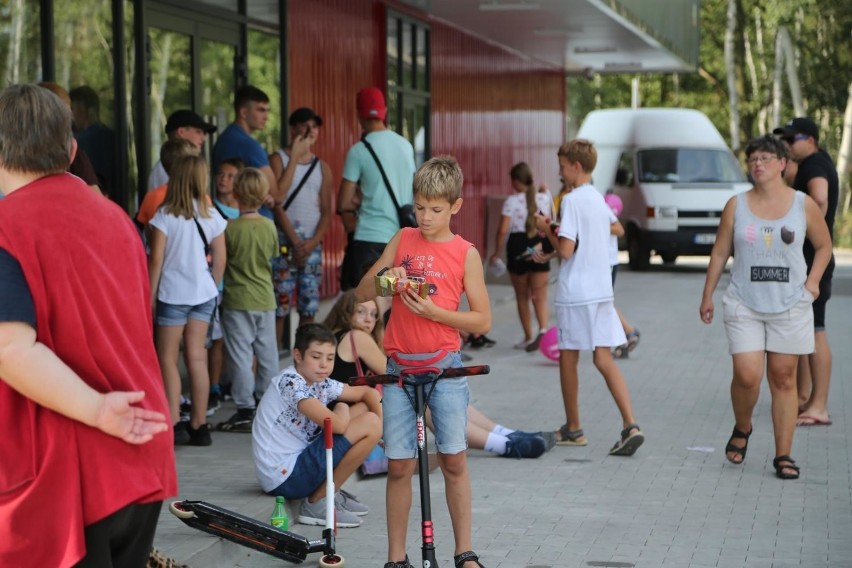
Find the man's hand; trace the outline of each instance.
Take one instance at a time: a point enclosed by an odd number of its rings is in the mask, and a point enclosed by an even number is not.
[[[301,135],[295,137],[290,150],[291,159],[297,163],[301,163],[306,158],[310,155],[310,149],[316,139],[311,134],[313,132],[309,130]]]
[[[161,413],[145,409],[132,405],[141,401],[145,396],[145,392],[141,391],[129,392],[121,392],[117,391],[102,395],[101,402],[94,426],[105,433],[123,440],[131,444],[142,444],[151,440],[155,434],[167,431],[169,426],[165,416]]]

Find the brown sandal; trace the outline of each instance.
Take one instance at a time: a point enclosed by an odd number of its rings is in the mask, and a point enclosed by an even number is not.
[[[555,441],[556,445],[571,446],[586,446],[588,442],[585,438],[583,430],[579,429],[574,431],[569,431],[567,424],[561,426],[556,432],[559,438]]]

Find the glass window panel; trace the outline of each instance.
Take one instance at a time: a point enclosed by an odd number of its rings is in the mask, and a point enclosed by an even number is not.
[[[236,53],[236,47],[231,44],[202,39],[200,43],[201,58],[200,62],[201,90],[201,107],[199,111],[208,121],[217,125],[221,131],[229,122],[235,89],[235,81],[233,64]]]
[[[166,139],[164,130],[167,118],[171,113],[179,109],[192,109],[193,105],[191,88],[192,74],[191,39],[189,35],[151,27],[149,31],[150,56],[150,110],[151,114],[150,135],[151,164],[155,164],[159,157],[160,148]]]
[[[414,26],[405,22],[402,27],[402,76],[401,85],[414,87],[413,68],[413,37],[412,30]]]
[[[282,87],[281,82],[279,48],[279,36],[256,30],[249,30],[248,39],[248,78],[250,83],[265,92],[270,97],[270,116],[264,131],[254,134],[269,153],[281,146],[282,142],[281,138],[283,117],[278,116],[280,109],[280,95]]]
[[[396,132],[400,132],[400,125],[398,120],[401,96],[396,89],[388,89],[388,99],[387,101],[388,111],[386,120],[388,128]]]
[[[418,30],[416,41],[416,87],[418,90],[429,91],[428,76],[428,50],[429,30],[422,28]]]
[[[0,0],[0,75],[4,85],[36,82],[42,79],[40,40],[40,11],[38,3],[29,2],[24,0]]]
[[[116,143],[114,129],[114,107],[112,35],[111,21],[112,13],[110,0],[94,0],[87,2],[71,0],[54,0],[54,9],[58,16],[54,26],[55,38],[56,82],[69,90],[74,120],[74,134],[79,146],[88,156],[99,178],[102,190],[111,197],[116,197]]]
[[[399,22],[397,18],[389,17],[387,25],[387,79],[389,85],[394,86],[399,85],[399,55],[399,40],[398,36],[399,30]]]
[[[239,2],[238,0],[198,0],[201,4],[205,4],[219,8],[229,10],[236,11],[238,10]],[[250,5],[258,0],[251,0]]]
[[[248,15],[250,19],[265,23],[264,24],[268,26],[272,26],[277,30],[279,22],[279,0],[253,0],[247,3]]]

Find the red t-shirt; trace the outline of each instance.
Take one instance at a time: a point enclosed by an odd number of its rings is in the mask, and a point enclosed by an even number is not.
[[[430,298],[440,308],[457,311],[464,288],[465,262],[471,243],[456,234],[450,241],[436,242],[425,240],[417,228],[406,228],[402,230],[393,265],[405,267],[407,275],[425,278],[430,287]],[[392,302],[392,313],[384,339],[384,349],[388,356],[398,353],[410,354],[429,353],[441,350],[458,351],[460,347],[460,338],[458,329],[417,316],[407,308],[401,299],[395,295]]]
[[[169,415],[161,374],[151,338],[152,318],[145,254],[132,222],[118,206],[92,191],[80,179],[67,173],[43,177],[0,200],[0,246],[20,263],[35,307],[37,340],[48,348],[98,392],[143,390],[147,394],[140,406]],[[148,444],[132,445],[34,403],[0,380],[0,504],[0,566],[72,566],[85,555],[83,529],[130,504],[160,501],[177,493],[173,440],[169,432],[156,435]]]

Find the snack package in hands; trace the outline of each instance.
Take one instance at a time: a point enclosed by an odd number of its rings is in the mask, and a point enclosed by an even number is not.
[[[429,285],[423,277],[400,277],[384,274],[375,276],[375,283],[377,295],[385,297],[396,295],[408,289],[412,290],[423,299],[428,299],[429,291]]]

